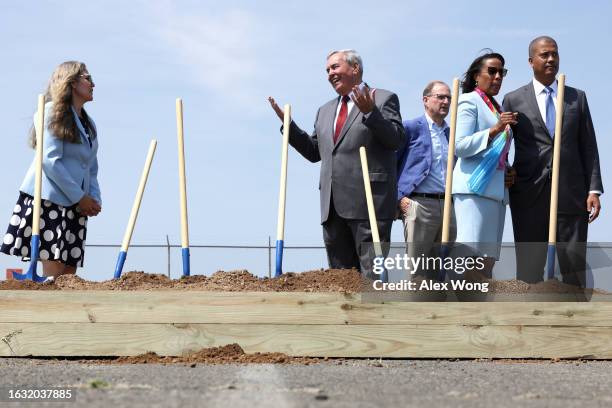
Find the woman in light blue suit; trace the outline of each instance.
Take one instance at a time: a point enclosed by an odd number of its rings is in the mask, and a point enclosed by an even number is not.
[[[508,195],[507,185],[512,183],[513,174],[507,163],[507,153],[510,145],[511,131],[509,125],[516,124],[516,113],[501,112],[501,108],[493,97],[498,94],[507,71],[504,67],[504,57],[497,53],[490,52],[475,59],[465,74],[458,106],[456,136],[456,155],[458,159],[454,169],[452,190],[457,223],[457,241],[472,247],[476,256],[485,257],[485,268],[479,272],[490,277],[495,260],[499,259]],[[506,142],[502,153],[486,185],[480,190],[474,187],[473,175],[478,171],[485,155],[492,149],[492,145],[496,138],[505,138]]]
[[[76,268],[83,265],[84,253],[88,216],[96,216],[101,210],[101,194],[97,178],[98,170],[97,152],[98,140],[95,124],[83,108],[84,103],[93,100],[94,83],[83,62],[69,61],[59,65],[51,77],[45,97],[45,130],[43,151],[42,198],[40,225],[40,248],[39,257],[43,264],[43,275],[51,277],[76,273]],[[35,176],[35,164],[33,160],[19,189],[20,193],[3,240],[0,252],[21,257],[25,261],[29,260],[32,231],[32,217]],[[36,146],[34,127],[31,132],[31,145]]]

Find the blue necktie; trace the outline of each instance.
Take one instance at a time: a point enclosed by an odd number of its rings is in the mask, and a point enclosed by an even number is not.
[[[546,98],[546,126],[550,134],[551,138],[554,138],[555,127],[556,117],[556,112],[552,95],[553,89],[548,86],[544,88],[547,95]]]

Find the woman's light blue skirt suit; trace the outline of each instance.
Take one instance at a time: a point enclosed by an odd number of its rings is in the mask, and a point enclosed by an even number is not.
[[[456,136],[455,145],[457,160],[453,173],[452,189],[457,225],[457,237],[455,241],[473,247],[475,255],[499,259],[505,218],[506,206],[508,202],[508,192],[504,185],[504,170],[497,169],[482,195],[475,195],[467,185],[470,177],[480,162],[488,148],[489,129],[499,121],[477,92],[471,92],[460,96],[458,104]]]

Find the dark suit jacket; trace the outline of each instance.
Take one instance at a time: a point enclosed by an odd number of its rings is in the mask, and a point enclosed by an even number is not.
[[[375,211],[378,219],[391,219],[395,217],[396,201],[396,150],[402,147],[405,137],[401,119],[398,96],[384,89],[375,89],[375,108],[367,115],[362,114],[355,104],[352,109],[342,129],[337,144],[333,143],[334,122],[340,97],[335,98],[318,109],[313,134],[309,135],[292,122],[290,126],[289,143],[301,154],[311,162],[321,161],[320,180],[320,192],[321,224],[327,220],[332,197],[335,210],[342,218],[367,220],[368,216],[359,152],[361,145],[366,148]]]
[[[403,148],[397,152],[398,166],[398,201],[404,197],[408,197],[425,179],[430,173],[432,161],[432,141],[428,123],[425,114],[415,119],[405,121],[404,126],[407,141]],[[447,142],[449,137],[447,131],[446,136]]]
[[[585,93],[578,89],[565,86],[561,150],[558,212],[568,214],[584,214],[586,210],[586,199],[590,190],[603,191],[596,138]],[[510,190],[510,203],[513,210],[528,209],[538,199],[545,199],[541,195],[549,184],[552,176],[553,141],[538,108],[533,83],[529,84],[507,94],[503,102],[504,111],[519,112],[518,123],[513,127],[515,148],[514,166],[517,172],[517,178]]]

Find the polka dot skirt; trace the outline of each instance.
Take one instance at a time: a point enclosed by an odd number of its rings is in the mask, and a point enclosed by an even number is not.
[[[84,258],[84,250],[87,228],[87,216],[81,216],[76,209],[77,205],[66,207],[55,204],[47,200],[41,201],[39,260],[46,260],[59,261],[67,265],[82,267]],[[8,228],[3,240],[0,252],[10,255],[21,256],[23,261],[29,261],[31,250],[33,199],[30,195],[21,192],[9,222]]]

